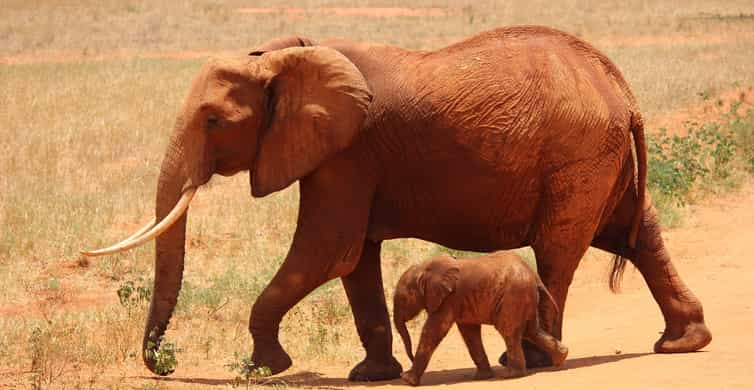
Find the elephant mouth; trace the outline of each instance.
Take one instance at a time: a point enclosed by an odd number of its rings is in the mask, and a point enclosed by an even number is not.
[[[238,162],[225,163],[217,160],[215,160],[214,167],[214,173],[218,174],[225,177],[232,176],[242,171],[249,169],[248,164],[245,164]]]
[[[216,173],[222,176],[227,177],[232,176],[244,170],[243,168],[218,168],[215,173]]]

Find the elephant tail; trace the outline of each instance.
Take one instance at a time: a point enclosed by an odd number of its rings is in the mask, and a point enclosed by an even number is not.
[[[645,141],[644,126],[643,120],[641,116],[638,112],[633,112],[631,117],[630,128],[633,138],[636,150],[637,168],[637,183],[636,188],[637,194],[637,204],[628,241],[629,248],[636,249],[636,245],[639,231],[641,225],[643,214],[645,198],[647,174],[647,154]]]
[[[631,113],[630,125],[630,129],[633,139],[636,155],[637,174],[636,185],[636,195],[637,199],[636,206],[628,239],[628,248],[633,249],[634,253],[638,253],[637,248],[638,235],[642,220],[644,208],[646,187],[647,165],[647,153],[646,149],[643,119],[639,113],[635,111]],[[609,282],[609,287],[611,291],[616,292],[620,291],[620,284],[625,268],[627,259],[617,254],[614,259]]]
[[[549,301],[552,305],[555,311],[558,316],[560,315],[560,311],[558,306],[555,300],[539,277],[538,275],[536,276],[537,280],[537,285],[540,296],[540,300],[542,296],[546,296]]]

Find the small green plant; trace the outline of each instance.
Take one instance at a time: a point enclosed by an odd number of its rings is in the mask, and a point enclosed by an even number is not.
[[[241,357],[236,351],[233,361],[225,365],[233,373],[237,375],[234,381],[236,385],[243,383],[245,383],[247,387],[253,382],[255,382],[262,378],[267,377],[272,375],[270,368],[265,366],[259,366],[254,363],[250,357]]]
[[[152,341],[147,341],[147,347],[145,351],[145,356],[149,359],[154,361],[155,372],[159,375],[168,375],[175,371],[175,367],[177,366],[177,359],[176,354],[182,352],[182,351],[175,343],[167,341],[164,335],[159,337],[159,347]],[[150,334],[150,339],[153,339],[154,329]]]
[[[129,280],[120,285],[117,291],[120,304],[128,309],[139,306],[150,301],[152,293],[152,288],[146,283],[142,277],[139,277],[134,280]]]

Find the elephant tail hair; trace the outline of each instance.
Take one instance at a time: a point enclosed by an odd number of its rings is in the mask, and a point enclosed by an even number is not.
[[[556,302],[553,297],[539,277],[538,275],[537,278],[537,285],[540,295],[540,299],[542,295],[546,296],[549,301],[552,305],[555,311],[558,316],[560,315],[560,310]]]
[[[625,268],[627,262],[626,258],[620,255],[615,255],[614,259],[613,257],[612,267],[609,280],[609,287],[612,293],[620,293],[620,287]]]
[[[638,235],[642,221],[644,208],[646,187],[647,165],[647,156],[645,140],[643,119],[639,113],[634,111],[631,115],[630,125],[630,129],[634,142],[636,154],[637,175],[636,182],[636,193],[637,201],[627,244],[628,248],[633,249],[633,253],[638,253],[637,247]],[[613,260],[612,268],[609,280],[609,287],[612,292],[616,293],[620,291],[620,285],[625,269],[627,259],[620,255],[616,255]]]

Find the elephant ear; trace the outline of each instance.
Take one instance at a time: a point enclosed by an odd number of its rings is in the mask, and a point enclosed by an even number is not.
[[[252,176],[252,195],[262,196],[282,189],[310,173],[326,160],[349,146],[362,127],[372,96],[365,79],[355,65],[339,52],[326,46],[287,48],[266,53],[260,57],[260,66],[267,74],[266,86],[269,96],[268,127],[261,140]]]
[[[431,261],[420,276],[418,284],[424,295],[428,313],[432,313],[439,309],[442,303],[451,292],[455,291],[460,271],[458,267],[455,259],[448,257],[443,257]]]

